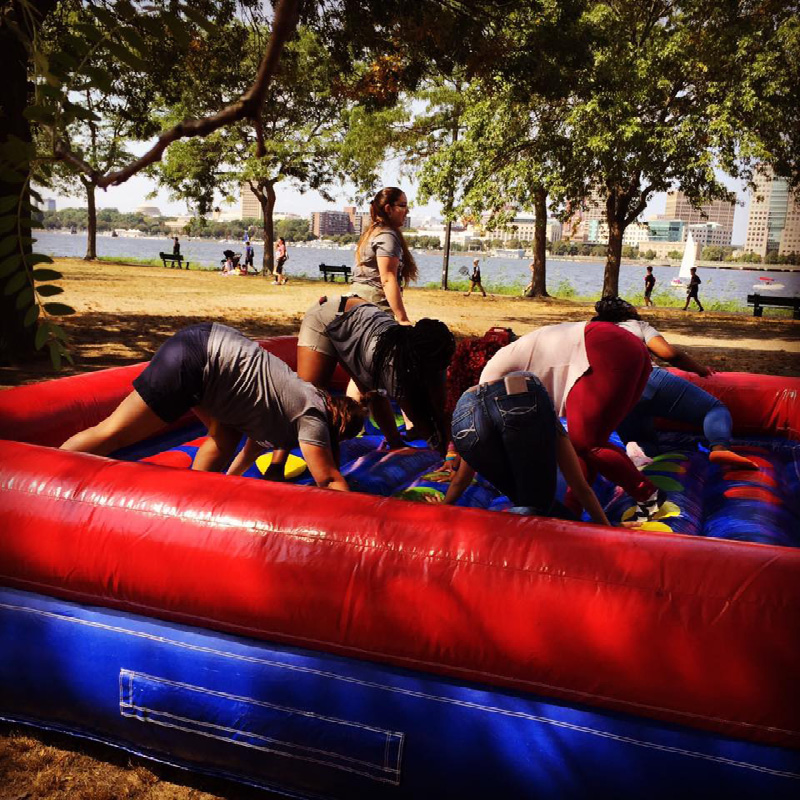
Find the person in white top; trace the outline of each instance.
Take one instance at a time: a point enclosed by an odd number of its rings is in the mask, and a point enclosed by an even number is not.
[[[613,324],[601,322],[565,323],[539,328],[498,351],[486,365],[480,377],[480,385],[495,381],[511,373],[521,371],[532,373],[540,380],[550,397],[559,416],[566,416],[568,433],[589,484],[598,472],[624,489],[637,503],[636,522],[646,521],[654,516],[667,496],[639,471],[624,451],[609,442],[609,436],[638,401],[651,370],[647,349],[639,339]],[[572,491],[568,491],[564,504],[574,513],[578,513],[580,504]]]

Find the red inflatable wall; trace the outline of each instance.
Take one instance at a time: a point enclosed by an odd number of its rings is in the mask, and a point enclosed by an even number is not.
[[[111,460],[10,441],[0,441],[0,581],[8,586],[286,643],[381,661],[699,727],[731,736],[800,747],[800,650],[796,643],[800,615],[800,553],[794,549],[567,523],[466,509],[437,507]],[[120,371],[74,378],[0,393],[3,436],[37,438],[26,426],[44,406],[67,427],[49,426],[47,435],[59,442],[76,427],[73,412],[86,421],[128,390],[133,367],[122,381]],[[285,339],[270,346],[293,348]]]

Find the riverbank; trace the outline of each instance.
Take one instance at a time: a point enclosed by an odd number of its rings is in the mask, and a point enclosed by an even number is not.
[[[223,321],[254,337],[297,334],[304,313],[323,293],[332,296],[344,291],[344,284],[291,278],[288,284],[279,288],[260,276],[224,277],[217,273],[87,262],[80,259],[56,259],[55,267],[64,274],[62,301],[76,309],[76,315],[62,318],[63,326],[71,338],[74,366],[66,365],[62,376],[148,360],[166,338],[183,326],[206,320]],[[755,318],[746,313],[708,312],[683,312],[678,308],[658,308],[641,312],[654,326],[663,331],[670,341],[691,351],[694,355],[719,371],[741,371],[780,375],[800,375],[800,322],[776,317]],[[428,316],[444,320],[458,337],[481,335],[494,326],[509,327],[520,335],[543,325],[589,319],[593,313],[592,303],[565,299],[534,300],[502,295],[480,296],[425,288],[409,288],[405,301],[413,320]],[[0,388],[55,377],[46,357],[41,356],[18,365],[0,368]]]

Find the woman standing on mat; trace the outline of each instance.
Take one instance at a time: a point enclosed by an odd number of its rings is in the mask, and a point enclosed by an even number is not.
[[[470,484],[477,471],[510,499],[515,513],[535,515],[569,517],[555,498],[558,466],[581,507],[586,509],[593,521],[599,524],[610,524],[596,496],[587,482],[577,455],[554,410],[552,401],[540,380],[531,372],[513,372],[500,379],[472,387],[463,393],[456,406],[451,423],[454,446],[461,460],[444,498],[446,504],[455,503]]]
[[[752,461],[731,451],[732,431],[732,417],[724,403],[691,382],[660,367],[654,367],[639,401],[616,429],[625,443],[655,442],[656,436],[653,421],[655,417],[688,423],[702,428],[711,448],[710,461],[744,469],[758,469]],[[652,325],[641,319],[635,308],[620,297],[610,296],[601,299],[595,305],[596,315],[592,321],[611,322],[632,333],[643,342],[652,354],[678,368],[706,378],[715,371],[698,362],[684,351],[672,345]]]
[[[146,368],[133,382],[133,390],[104,421],[69,438],[60,449],[105,455],[155,434],[192,408],[208,428],[208,437],[198,450],[192,469],[216,472],[227,468],[228,474],[243,474],[259,452],[269,445],[287,449],[299,445],[312,476],[320,487],[344,491],[349,489],[338,468],[338,441],[356,435],[364,424],[364,409],[350,398],[333,398],[299,378],[285,363],[236,330],[216,323],[204,323],[187,327],[168,339],[158,350]],[[242,435],[249,437],[243,452],[233,459]],[[254,456],[248,462],[245,451]]]
[[[597,472],[620,486],[638,503],[638,510],[634,521],[641,522],[653,517],[665,498],[664,493],[639,472],[625,452],[609,443],[610,434],[638,401],[651,370],[647,349],[636,337],[613,324],[602,322],[566,323],[539,328],[498,351],[485,366],[480,378],[480,384],[492,383],[512,373],[521,371],[533,373],[542,383],[560,417],[566,415],[569,436],[590,486]],[[579,504],[573,490],[569,490],[564,504],[575,513]],[[539,456],[533,451],[529,456],[532,462]]]
[[[408,213],[407,196],[398,187],[386,187],[377,193],[370,204],[370,224],[360,237],[356,250],[356,263],[352,283],[354,292],[364,299],[392,313],[396,321],[406,325],[410,324],[403,300],[402,290],[407,284],[417,279],[418,269],[402,233],[402,228]]]

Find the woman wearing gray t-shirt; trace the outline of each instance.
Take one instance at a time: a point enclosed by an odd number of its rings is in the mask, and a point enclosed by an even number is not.
[[[348,485],[338,470],[338,440],[358,435],[365,417],[364,408],[349,398],[333,398],[298,377],[285,363],[236,330],[216,323],[203,323],[180,330],[161,346],[143,372],[133,381],[133,390],[105,420],[69,438],[61,449],[105,455],[157,433],[192,409],[208,428],[208,437],[198,450],[191,468],[204,471],[227,470],[229,474],[242,474],[268,445],[287,450],[299,445],[312,476],[320,487],[348,491]],[[242,436],[248,436],[244,449],[233,459]]]
[[[402,289],[410,282],[416,280],[418,273],[417,266],[409,250],[401,231],[408,212],[407,196],[398,187],[387,187],[378,192],[370,204],[371,223],[361,236],[356,251],[356,264],[353,280],[353,289],[358,296],[393,313],[396,321],[402,324],[410,324],[403,300]]]

